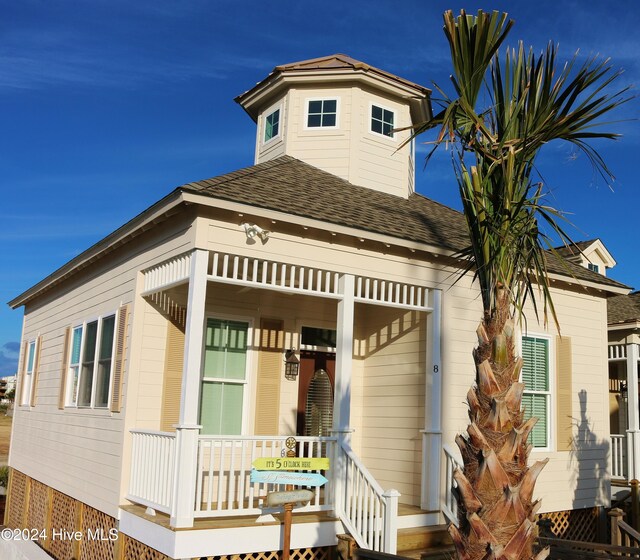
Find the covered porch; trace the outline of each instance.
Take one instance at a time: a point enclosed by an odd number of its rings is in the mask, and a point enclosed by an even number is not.
[[[634,341],[608,345],[609,381],[610,439],[610,469],[612,481],[623,484],[633,479],[640,479],[640,407],[638,373],[638,363],[640,359],[640,345]]]
[[[284,489],[283,485],[250,481],[251,469],[255,459],[284,456],[286,437],[296,436],[296,457],[329,457],[330,469],[316,472],[329,480],[324,486],[312,487],[314,498],[297,513],[331,512],[363,547],[393,552],[399,526],[438,523],[440,506],[441,434],[440,291],[411,283],[199,249],[143,270],[145,302],[167,320],[167,349],[174,332],[173,367],[165,357],[162,417],[156,428],[148,425],[131,429],[131,465],[127,500],[167,515],[171,529],[193,527],[196,519],[270,515],[263,502],[267,493]],[[332,393],[330,416],[311,402],[310,382],[324,375]],[[236,353],[226,352],[224,376],[211,375],[211,364],[221,364],[222,354],[212,349],[223,331],[234,336]],[[284,379],[284,361],[292,349],[303,364],[296,380]],[[180,371],[172,379],[175,399],[165,399],[169,383],[167,367]],[[398,517],[398,503],[412,504],[417,515]],[[326,341],[308,339],[319,331],[326,333]],[[233,372],[239,362],[247,377]]]

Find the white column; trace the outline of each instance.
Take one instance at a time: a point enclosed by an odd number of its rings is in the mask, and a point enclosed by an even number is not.
[[[638,390],[638,361],[639,357],[638,344],[631,343],[626,345],[627,364],[626,365],[627,376],[628,420],[627,440],[628,444],[628,479],[640,479],[640,424]]]
[[[176,528],[193,526],[195,495],[197,472],[198,437],[201,426],[198,426],[200,381],[202,354],[202,346],[204,339],[205,305],[206,299],[208,256],[208,250],[197,249],[192,253],[187,309],[184,356],[179,423],[176,427],[176,462],[174,471],[173,494],[170,525]]]
[[[352,375],[353,349],[354,337],[353,333],[354,321],[354,275],[345,274],[340,277],[339,284],[339,290],[343,297],[338,303],[337,314],[337,342],[334,405],[333,428],[337,431],[350,430],[351,379]]]
[[[430,290],[430,305],[432,310],[427,317],[427,354],[425,378],[425,428],[423,434],[421,492],[421,508],[430,511],[440,510],[442,446],[442,374],[441,351],[441,304],[442,294],[441,290]]]
[[[339,290],[343,297],[338,303],[337,314],[337,338],[334,399],[333,427],[332,434],[338,438],[333,471],[334,507],[340,513],[344,513],[344,505],[347,477],[347,459],[343,447],[349,444],[351,430],[350,425],[351,386],[353,353],[354,299],[354,276],[345,274],[340,277],[339,284]]]

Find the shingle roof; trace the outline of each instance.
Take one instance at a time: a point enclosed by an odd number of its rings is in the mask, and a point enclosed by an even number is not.
[[[353,70],[362,69],[376,73],[427,93],[431,91],[430,89],[390,73],[341,53],[276,66],[272,72],[279,72],[307,70],[311,71],[315,70],[330,69],[344,69]]]
[[[180,188],[185,191],[219,199],[243,203],[262,208],[280,211],[316,220],[448,249],[457,252],[469,246],[463,214],[414,192],[407,199],[354,185],[343,179],[289,156],[282,157],[213,178],[187,184]],[[627,288],[622,284],[568,261],[560,262],[554,255],[548,254],[548,268],[550,272],[567,276],[571,274],[577,279],[604,285]]]
[[[607,301],[608,325],[632,322],[640,322],[640,291],[627,295],[621,295],[612,297]]]
[[[555,247],[556,252],[562,256],[565,257],[577,256],[588,248],[594,243],[598,241],[598,239],[589,240],[574,242],[568,246]]]

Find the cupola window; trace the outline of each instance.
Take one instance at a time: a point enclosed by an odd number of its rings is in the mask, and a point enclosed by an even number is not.
[[[276,110],[267,115],[265,119],[265,123],[264,142],[267,142],[272,139],[278,136],[279,132],[280,116],[280,109],[276,109]]]
[[[335,128],[337,125],[337,99],[325,99],[321,100],[308,100],[307,121],[307,128]]]
[[[375,105],[371,105],[371,132],[393,138],[394,118],[394,112]]]

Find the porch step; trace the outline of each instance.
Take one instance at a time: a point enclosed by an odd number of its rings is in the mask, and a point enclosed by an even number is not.
[[[448,533],[446,525],[438,525],[436,526],[407,528],[398,530],[397,555],[418,560],[447,560],[453,557],[455,551]]]

